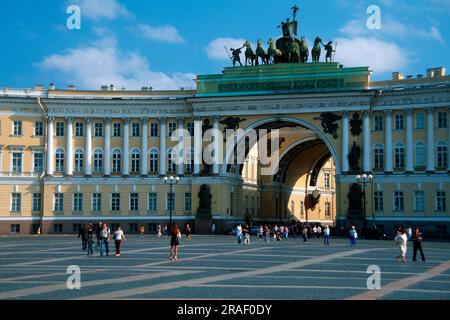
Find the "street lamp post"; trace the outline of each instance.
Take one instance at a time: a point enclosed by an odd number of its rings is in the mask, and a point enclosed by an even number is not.
[[[367,227],[366,216],[366,186],[372,182],[374,177],[373,176],[371,173],[367,175],[367,174],[364,173],[364,174],[356,176],[356,181],[362,186],[363,190],[363,206],[364,226],[364,231]]]
[[[164,179],[165,184],[168,184],[169,186],[169,211],[170,215],[169,230],[171,229],[172,225],[172,219],[173,193],[173,185],[179,182],[180,178],[171,176],[169,177],[165,176]]]

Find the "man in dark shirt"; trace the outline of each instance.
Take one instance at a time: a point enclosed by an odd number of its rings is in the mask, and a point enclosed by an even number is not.
[[[417,251],[419,250],[421,255],[422,261],[425,261],[425,258],[422,247],[422,239],[423,241],[422,235],[419,229],[420,228],[416,228],[415,234],[413,236],[413,261],[417,261],[416,260]]]

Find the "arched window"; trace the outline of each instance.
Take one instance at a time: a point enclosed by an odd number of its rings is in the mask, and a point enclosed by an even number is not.
[[[399,142],[394,145],[394,153],[395,167],[396,169],[400,169],[405,167],[405,151],[403,143],[402,143]]]
[[[140,171],[140,151],[137,149],[133,149],[131,152],[131,172],[133,172],[135,173]]]
[[[167,170],[169,172],[175,172],[176,170],[176,165],[174,160],[176,156],[174,153],[172,148],[171,148],[166,152],[168,152],[168,156],[167,159],[168,163]]]
[[[384,166],[384,149],[382,144],[378,143],[374,145],[374,168],[377,169],[382,169]]]
[[[150,152],[150,172],[154,172],[152,173],[158,172],[158,150],[156,149],[152,149]]]
[[[416,143],[415,148],[415,158],[416,164],[415,162],[416,167],[425,167],[425,159],[426,155],[425,144],[422,142],[420,141]]]
[[[447,167],[448,159],[447,147],[447,143],[443,141],[440,141],[437,145],[437,167],[440,168],[445,168]]]
[[[112,172],[115,173],[120,173],[121,171],[121,151],[117,149],[112,152]]]
[[[55,160],[56,164],[55,169],[56,172],[64,172],[64,163],[65,153],[63,149],[62,148],[58,148],[55,152]]]
[[[103,153],[101,149],[96,149],[94,152],[94,173],[99,173],[103,172]]]
[[[83,170],[84,154],[83,150],[79,149],[76,149],[74,153],[74,171],[77,173],[81,173]]]

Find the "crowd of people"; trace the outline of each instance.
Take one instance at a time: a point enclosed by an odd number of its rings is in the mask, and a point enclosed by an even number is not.
[[[78,237],[82,239],[82,250],[87,252],[87,256],[92,257],[94,253],[94,249],[100,253],[100,256],[109,256],[110,250],[110,241],[112,236],[115,244],[116,257],[120,256],[121,245],[127,240],[121,226],[116,226],[113,233],[106,223],[101,221],[96,224],[91,223],[83,225],[79,231]],[[303,243],[307,243],[311,239],[319,239],[323,236],[323,246],[330,246],[331,229],[327,224],[323,229],[321,225],[310,224],[296,225],[298,224],[284,225],[276,225],[260,225],[257,233],[260,242],[266,242],[287,240],[291,236],[295,238],[301,235],[303,239]],[[423,238],[419,228],[416,228],[414,235],[411,228],[400,227],[394,240],[399,247],[400,253],[396,258],[397,261],[406,262],[406,256],[408,241],[412,241],[413,245],[413,261],[416,261],[417,253],[419,251],[421,255],[422,261],[425,261],[422,245]],[[178,261],[178,250],[179,242],[182,236],[180,227],[176,223],[171,226],[167,224],[157,226],[157,230],[156,237],[170,237],[170,261]],[[237,244],[250,244],[251,229],[248,224],[238,224],[236,227]],[[356,247],[358,236],[358,231],[354,225],[348,230],[348,236],[351,247]],[[190,224],[186,224],[185,231],[186,241],[191,240],[192,228]],[[139,226],[140,238],[144,237],[145,230],[144,226]],[[216,230],[216,226],[212,223],[211,234],[215,236]]]

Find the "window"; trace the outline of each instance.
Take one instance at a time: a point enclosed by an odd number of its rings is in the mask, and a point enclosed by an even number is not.
[[[16,136],[21,136],[22,134],[22,121],[13,121],[13,130],[12,134]]]
[[[447,166],[448,159],[447,154],[448,156],[447,150],[447,146],[446,142],[442,141],[438,143],[437,148],[437,167],[440,168],[446,168]]]
[[[330,174],[331,176],[330,172],[325,172],[324,175],[324,187],[327,188],[331,188],[331,183]]]
[[[394,146],[395,167],[397,169],[399,169],[404,168],[405,164],[405,154],[404,145],[401,143],[396,143]]]
[[[375,191],[374,194],[374,201],[375,211],[383,211],[384,207],[383,198],[383,192],[381,191]]]
[[[131,136],[134,137],[139,137],[140,135],[140,123],[133,122],[132,124],[131,133],[132,133]]]
[[[121,123],[113,123],[113,137],[121,137]]]
[[[43,136],[44,132],[44,129],[43,122],[35,122],[34,125],[34,136]]]
[[[192,203],[192,198],[191,193],[185,193],[184,206],[184,210],[187,211],[191,211]]]
[[[78,173],[81,173],[83,170],[84,154],[82,150],[78,149],[75,151],[74,162],[74,171]]]
[[[11,202],[11,211],[14,212],[20,212],[21,210],[21,193],[12,193]]]
[[[73,211],[81,211],[83,210],[82,206],[83,198],[82,193],[74,193],[73,200]]]
[[[425,196],[424,191],[415,191],[414,194],[414,210],[417,211],[425,211]]]
[[[151,211],[156,211],[157,209],[157,194],[155,193],[149,193],[149,197],[148,210]]]
[[[121,152],[118,150],[114,150],[112,154],[112,169],[113,173],[120,173],[121,171]]]
[[[13,152],[12,155],[12,172],[15,173],[21,173],[22,171],[22,153],[17,152]]]
[[[102,210],[102,206],[101,203],[102,197],[101,193],[94,193],[92,196],[92,211],[96,212],[100,212]]]
[[[398,130],[403,130],[404,128],[404,115],[402,114],[396,114],[395,117],[395,129]]]
[[[394,211],[399,212],[404,211],[404,195],[403,191],[395,191],[394,194]]]
[[[176,170],[175,160],[174,157],[175,156],[172,149],[169,149],[168,152],[168,157],[167,159],[168,163],[167,170],[170,172],[175,172]]]
[[[97,149],[94,153],[94,173],[99,173],[103,172],[103,155],[102,150]]]
[[[383,116],[379,115],[374,117],[374,131],[383,131]]]
[[[34,153],[33,156],[33,172],[36,173],[42,173],[44,169],[43,167],[44,159],[44,154],[42,153]]]
[[[192,138],[193,136],[194,138],[194,123],[192,122],[188,122],[187,125],[187,130]]]
[[[331,206],[330,202],[326,202],[325,205],[325,215],[326,217],[330,217],[331,215]]]
[[[303,216],[304,216],[304,202],[302,201],[300,201],[300,215]]]
[[[173,133],[174,133],[177,127],[177,124],[174,122],[169,122],[168,125],[168,136],[171,137]]]
[[[114,211],[119,211],[120,209],[120,193],[112,193],[111,200],[111,210]]]
[[[139,203],[139,198],[138,193],[131,193],[130,196],[130,211],[137,211],[139,210],[139,206],[138,201]]]
[[[193,150],[192,148],[188,148],[186,155],[187,153],[186,171],[187,173],[191,173],[193,172],[194,162],[194,155]]]
[[[150,136],[153,137],[158,137],[158,123],[153,122],[151,123],[150,124]]]
[[[446,195],[445,191],[437,191],[436,194],[436,211],[440,211],[445,212],[446,210]]]
[[[374,168],[377,169],[382,169],[384,166],[384,152],[383,145],[378,143],[374,147]]]
[[[73,224],[73,229],[72,229],[74,233],[77,233],[81,230],[82,226],[81,224]]]
[[[150,172],[157,172],[158,170],[158,150],[154,149],[152,149],[150,153]]]
[[[437,117],[437,127],[440,128],[447,128],[447,113],[445,112],[438,112]]]
[[[83,123],[81,122],[76,122],[75,125],[75,136],[78,137],[83,137],[84,133],[83,132]]]
[[[426,152],[424,143],[419,141],[419,142],[416,143],[415,148],[415,153],[416,167],[425,167],[425,154]]]
[[[32,211],[35,212],[40,212],[41,210],[41,193],[33,193],[32,198]]]
[[[166,204],[166,210],[175,210],[175,193],[167,193],[166,198],[167,199]]]
[[[62,224],[54,224],[53,227],[53,232],[56,233],[62,233]]]
[[[10,227],[11,233],[20,233],[20,224],[11,224]]]
[[[64,209],[64,194],[62,193],[55,193],[54,196],[54,211],[58,212],[62,212]]]
[[[415,118],[415,128],[418,129],[424,129],[425,127],[425,117],[424,113],[416,113]]]
[[[64,170],[64,150],[60,148],[56,150],[55,155],[55,160],[56,164],[55,169],[56,172],[63,172]]]
[[[56,122],[56,136],[59,137],[63,137],[64,135],[65,127],[65,123],[63,122]]]
[[[94,124],[94,136],[97,137],[102,137],[103,135],[103,123],[98,123],[98,122]]]
[[[131,172],[135,172],[133,173],[139,172],[140,164],[140,153],[137,149],[133,149],[131,153]]]

